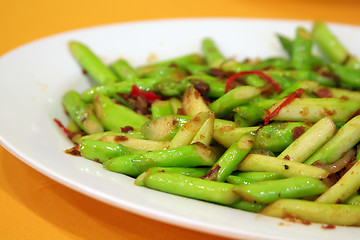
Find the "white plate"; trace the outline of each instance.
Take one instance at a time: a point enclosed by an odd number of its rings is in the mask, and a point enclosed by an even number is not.
[[[360,228],[348,227],[337,227],[333,230],[323,230],[319,224],[304,225],[289,223],[276,219],[195,200],[180,197],[135,186],[131,178],[104,170],[100,164],[82,158],[66,155],[63,151],[72,145],[53,122],[53,117],[67,122],[61,104],[62,94],[70,89],[83,90],[89,86],[87,79],[81,74],[81,70],[68,51],[67,44],[70,40],[82,41],[109,63],[122,56],[135,65],[144,64],[149,56],[154,54],[160,59],[196,52],[200,52],[200,41],[205,37],[212,37],[226,56],[241,59],[248,57],[264,57],[284,54],[274,34],[281,33],[292,37],[295,33],[295,28],[300,25],[310,28],[311,24],[307,22],[284,21],[259,19],[180,19],[108,25],[65,33],[33,42],[4,55],[0,59],[0,107],[1,111],[0,124],[0,142],[8,150],[27,164],[51,178],[69,187],[99,200],[135,213],[172,224],[219,235],[237,238],[272,239],[346,239],[360,235]],[[354,53],[360,53],[360,32],[358,27],[332,24],[332,28],[347,47]]]

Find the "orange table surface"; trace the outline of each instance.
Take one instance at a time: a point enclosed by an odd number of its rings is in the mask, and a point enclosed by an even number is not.
[[[296,1],[276,0],[271,1],[255,0],[189,0],[175,1],[155,0],[149,1],[141,0],[135,1],[103,0],[99,1],[73,0],[52,1],[30,0],[0,0],[0,56],[16,47],[33,40],[57,33],[96,25],[152,19],[192,17],[230,17],[300,19],[310,20],[319,19],[327,21],[360,25],[360,2],[347,0],[301,0]],[[4,148],[0,147],[0,239],[156,239],[223,239],[216,236],[190,230],[145,218],[108,205],[83,195],[64,186],[35,171],[7,152]]]

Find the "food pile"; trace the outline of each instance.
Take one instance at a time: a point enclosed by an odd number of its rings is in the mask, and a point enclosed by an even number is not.
[[[288,57],[273,57],[265,59],[247,59],[240,61],[224,57],[214,39],[203,38],[200,52],[137,67],[132,66],[123,58],[107,66],[84,44],[74,41],[69,43],[70,51],[88,77],[98,84],[80,93],[72,90],[63,95],[62,103],[71,120],[66,128],[55,119],[64,132],[74,143],[75,147],[65,151],[101,163],[105,169],[135,178],[136,185],[234,208],[304,223],[316,222],[328,225],[351,225],[360,226],[360,155],[357,148],[360,138],[360,70],[360,63],[356,57],[350,54],[325,23],[318,20],[310,31],[302,27],[297,27],[293,39],[280,34],[276,35]],[[322,51],[320,56],[314,55],[314,45]]]

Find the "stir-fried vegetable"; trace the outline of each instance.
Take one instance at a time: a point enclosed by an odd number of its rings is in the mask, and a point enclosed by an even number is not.
[[[360,140],[360,92],[360,64],[356,57],[349,53],[324,22],[315,22],[312,31],[298,26],[293,39],[280,35],[276,35],[289,58],[277,57],[239,61],[225,57],[213,39],[205,38],[201,45],[201,53],[195,53],[139,67],[132,66],[123,58],[107,66],[88,47],[78,42],[70,42],[70,50],[80,65],[98,85],[79,93],[73,90],[64,94],[63,105],[71,120],[68,129],[55,119],[62,130],[74,143],[75,147],[67,152],[101,163],[108,170],[134,177],[136,185],[234,208],[287,219],[292,218],[319,223],[360,226],[359,188],[360,184],[360,154],[356,151]],[[315,45],[322,51],[323,57],[315,56],[312,49]]]

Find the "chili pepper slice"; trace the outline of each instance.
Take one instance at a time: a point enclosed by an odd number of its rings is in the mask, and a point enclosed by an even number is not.
[[[245,75],[253,74],[261,77],[268,81],[275,89],[279,95],[281,93],[281,89],[278,83],[277,83],[268,75],[260,71],[243,71],[238,73],[237,73],[230,77],[227,81],[225,88],[225,93],[227,93],[229,91],[230,85],[237,77]]]
[[[71,139],[71,132],[57,119],[55,118],[53,119],[54,121],[59,127],[67,137]]]
[[[306,91],[302,88],[300,88],[298,89],[287,97],[277,108],[275,108],[273,112],[268,111],[270,110],[265,109],[266,115],[265,113],[264,121],[264,125],[267,125],[273,117],[274,118],[279,113],[281,109],[289,104],[293,101],[298,97],[302,95],[301,94],[305,92]]]
[[[162,98],[154,93],[155,92],[146,92],[140,89],[135,85],[133,85],[132,88],[132,90],[130,94],[131,97],[143,96],[145,98],[149,105],[151,105],[154,101],[159,100],[163,99]]]

